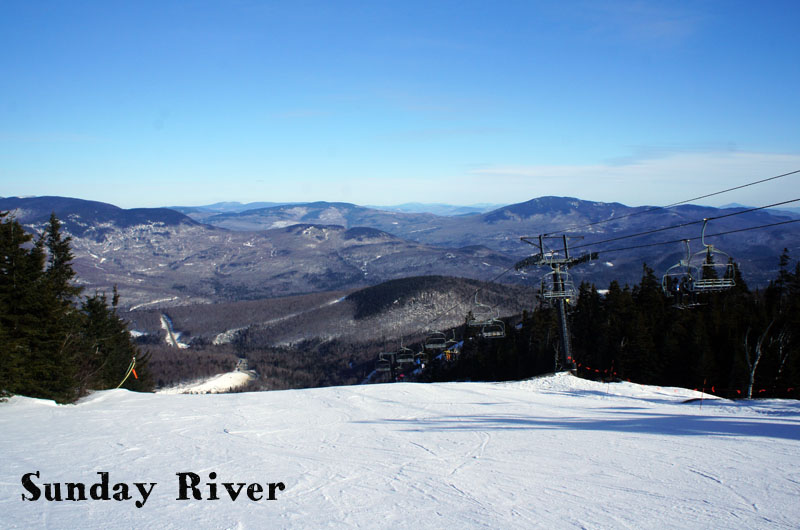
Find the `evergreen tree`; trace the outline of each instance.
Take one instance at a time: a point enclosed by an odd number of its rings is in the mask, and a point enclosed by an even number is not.
[[[53,214],[42,236],[35,241],[16,220],[0,212],[0,394],[13,393],[65,402],[73,401],[88,389],[110,388],[119,384],[137,350],[116,310],[118,300],[116,289],[110,309],[104,296],[88,297],[79,308],[77,298],[81,290],[72,283],[75,276],[71,263],[73,257],[69,246],[70,238],[61,236],[59,220]],[[150,384],[146,366],[147,356],[137,358],[139,378],[125,383],[126,388],[149,389]]]
[[[634,308],[633,300],[630,289],[627,284],[623,290],[617,281],[612,281],[603,302],[603,310],[605,317],[604,335],[600,341],[604,350],[603,369],[614,364],[621,377],[628,379],[634,379],[637,374],[633,371],[634,367],[625,362],[631,358],[628,354],[630,342],[630,331],[628,326],[632,319]]]
[[[584,282],[580,284],[576,306],[572,314],[571,325],[572,345],[576,362],[583,366],[595,369],[606,370],[611,366],[606,364],[608,360],[605,350],[599,343],[599,339],[603,336],[604,330],[603,324],[605,320],[601,297],[594,284]]]
[[[43,254],[39,245],[29,246],[33,236],[26,233],[17,221],[9,218],[7,213],[0,213],[0,393],[17,393],[26,383],[25,363],[30,354],[30,336],[38,332],[39,324],[36,311],[38,277],[43,261]]]
[[[655,276],[653,269],[643,263],[641,283],[635,286],[632,293],[636,309],[637,316],[632,323],[631,341],[641,352],[637,360],[640,367],[639,371],[642,382],[655,382],[661,379],[662,369],[664,358],[658,353],[662,351],[665,335],[665,330],[669,325],[668,311],[669,307],[669,302],[662,289],[661,283]]]
[[[75,276],[71,263],[74,257],[70,247],[71,237],[63,237],[61,233],[61,224],[53,212],[44,233],[45,243],[48,255],[45,277],[56,298],[66,305],[73,301],[83,290],[71,283]]]
[[[126,379],[122,387],[134,390],[148,390],[151,385],[147,368],[148,355],[140,355],[124,321],[117,314],[118,295],[115,287],[110,308],[104,292],[84,299],[81,308],[84,318],[83,336],[84,342],[84,352],[80,365],[80,390],[93,389],[114,388],[121,383],[127,372],[131,362],[135,359],[135,366],[136,375]]]
[[[31,244],[32,238],[15,219],[6,219],[7,215],[2,215],[3,221],[0,227],[0,248],[2,264],[0,268],[0,335],[3,339],[0,349],[0,385],[8,392],[63,401],[68,401],[74,398],[69,362],[71,350],[78,337],[64,330],[65,308],[56,298],[44,274],[45,256],[43,237]]]

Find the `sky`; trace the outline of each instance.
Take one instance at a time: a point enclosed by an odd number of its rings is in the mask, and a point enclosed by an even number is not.
[[[800,4],[794,0],[759,2],[731,0],[655,1],[271,1],[0,1],[0,196],[59,195],[107,202],[126,208],[256,201],[299,202],[320,200],[385,205],[413,202],[461,204],[520,202],[547,194],[634,205],[664,205],[800,169]],[[713,206],[735,202],[758,206],[784,200],[800,187],[800,176],[796,175],[702,201]]]

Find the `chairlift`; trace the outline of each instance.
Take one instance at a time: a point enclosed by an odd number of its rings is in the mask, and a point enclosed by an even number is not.
[[[453,331],[452,338],[447,340],[446,347],[443,352],[446,361],[453,361],[457,358],[460,353],[458,346],[459,342],[455,340],[455,331]]]
[[[474,301],[474,306],[468,317],[467,325],[471,327],[478,327],[482,328],[487,325],[491,324],[496,318],[498,316],[499,310],[495,310],[491,307],[478,301],[478,293],[476,290]]]
[[[704,219],[701,241],[705,248],[691,256],[688,267],[693,267],[698,271],[690,286],[691,290],[695,292],[716,292],[726,290],[735,286],[735,267],[732,258],[726,253],[705,242],[704,237],[708,219]]]
[[[395,362],[396,352],[380,352],[376,364],[375,370],[379,372],[389,372],[392,368],[396,361]]]
[[[445,334],[441,332],[436,331],[431,333],[426,339],[424,345],[424,349],[430,351],[437,351],[445,349],[447,346],[447,339]]]
[[[395,362],[396,352],[381,352],[379,355],[379,359],[389,361],[390,363],[394,363]]]
[[[664,294],[672,298],[676,298],[682,293],[690,291],[697,273],[696,267],[691,266],[691,255],[689,243],[691,241],[687,239],[684,242],[686,246],[686,257],[670,267],[667,270],[662,277],[662,289]]]
[[[505,329],[505,325],[503,321],[498,319],[496,319],[491,322],[485,325],[481,329],[480,336],[484,338],[490,339],[494,339],[503,338],[506,336]]]
[[[563,299],[568,302],[576,297],[576,291],[573,280],[568,272],[564,270],[557,269],[545,274],[542,279],[541,284],[540,296],[546,301]]]
[[[392,364],[390,360],[384,359],[380,359],[376,361],[375,370],[378,372],[387,372],[391,371]]]
[[[415,360],[415,356],[414,352],[410,349],[406,347],[401,347],[401,349],[395,353],[395,362],[398,364],[413,364]]]

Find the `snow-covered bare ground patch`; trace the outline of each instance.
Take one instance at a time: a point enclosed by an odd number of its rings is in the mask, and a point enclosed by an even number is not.
[[[390,384],[241,394],[199,395],[137,394],[121,390],[97,392],[73,406],[57,406],[50,402],[16,396],[0,406],[0,453],[3,463],[0,478],[0,519],[4,528],[190,528],[194,529],[335,528],[797,528],[800,507],[800,403],[782,400],[735,402],[708,398],[688,390],[588,382],[564,374],[515,383]],[[130,500],[44,501],[45,483],[99,483],[102,472],[107,472],[109,485],[128,484]],[[196,474],[198,498],[180,499],[180,478]],[[43,493],[37,501],[21,499],[32,494],[20,482],[23,475],[36,472],[32,480]],[[141,509],[134,504],[143,499],[136,483],[152,489]],[[275,500],[265,500],[272,483]]]
[[[240,371],[236,371],[220,374],[210,378],[177,385],[157,390],[158,394],[213,394],[229,392],[241,388],[254,379],[254,373],[247,371]]]

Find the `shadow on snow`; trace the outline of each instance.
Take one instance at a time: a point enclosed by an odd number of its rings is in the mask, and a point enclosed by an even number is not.
[[[635,433],[682,436],[689,435],[747,436],[796,440],[800,440],[800,420],[784,418],[778,421],[773,416],[762,419],[692,415],[665,414],[627,411],[616,409],[612,410],[618,415],[627,417],[604,419],[594,419],[582,417],[544,418],[501,415],[452,416],[412,419],[390,419],[358,423],[381,423],[405,426],[407,431],[421,432],[459,430],[554,429],[564,429],[590,431],[607,431],[625,433]]]

